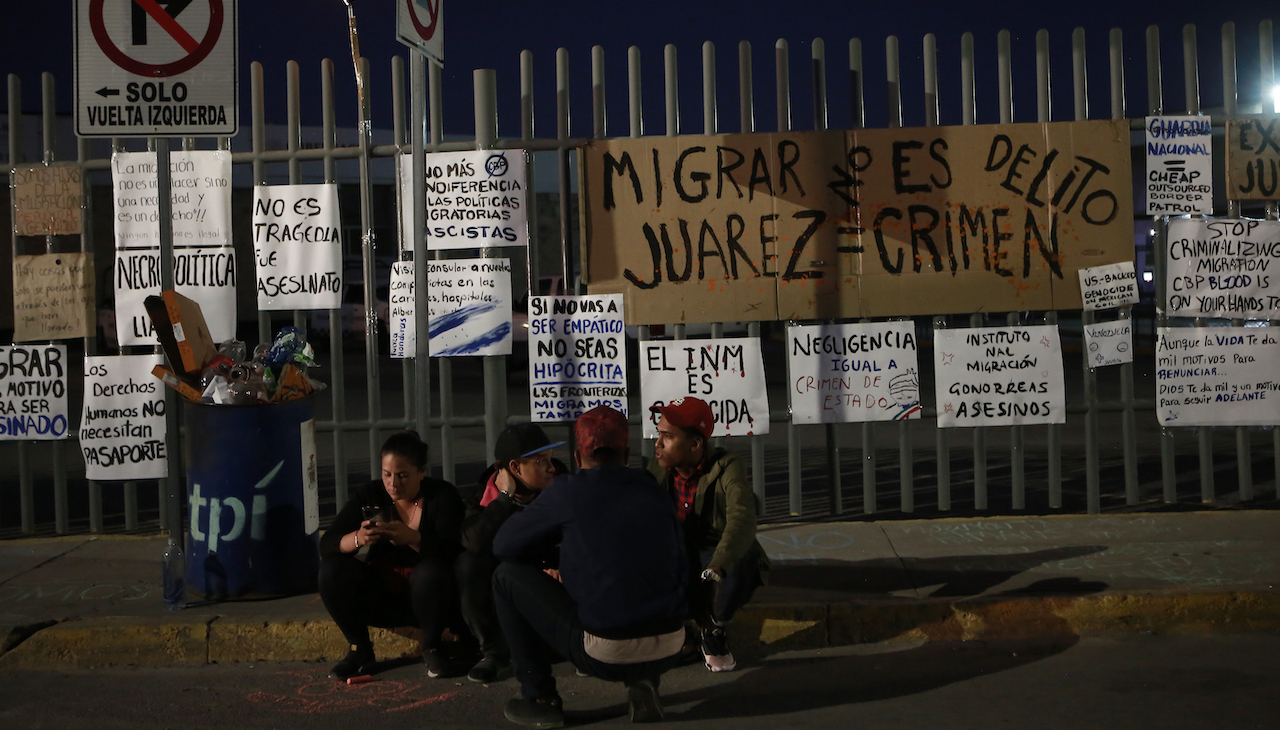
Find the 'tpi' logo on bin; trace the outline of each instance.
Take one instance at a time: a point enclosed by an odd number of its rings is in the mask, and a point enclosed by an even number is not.
[[[190,500],[190,530],[193,543],[207,541],[208,552],[217,552],[219,541],[229,542],[240,538],[244,530],[246,518],[246,511],[243,501],[236,497],[206,498],[201,495],[201,484],[193,484]],[[265,523],[267,508],[266,495],[260,492],[280,471],[284,464],[282,460],[254,486],[250,532],[251,539],[260,540],[265,539]],[[207,503],[209,512],[207,538],[200,528],[200,513]],[[233,514],[233,521],[230,529],[222,532],[224,508]]]

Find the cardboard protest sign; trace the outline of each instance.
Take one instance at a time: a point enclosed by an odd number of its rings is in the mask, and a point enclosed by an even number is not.
[[[427,248],[432,250],[481,248],[497,246],[528,246],[528,228],[526,194],[526,153],[522,150],[479,150],[460,152],[433,153],[426,155],[426,177],[425,224]]]
[[[587,212],[582,262],[591,293],[623,293],[629,323],[841,318],[1081,307],[1076,270],[1132,259],[1131,196],[1128,132],[1123,121],[1085,122],[594,140],[581,151],[583,209]]]
[[[1138,303],[1139,299],[1135,269],[1132,261],[1125,261],[1117,264],[1081,269],[1078,273],[1081,288],[1084,311],[1094,311],[1119,307]]]
[[[939,427],[958,427],[1064,423],[1066,419],[1064,375],[1059,335],[1057,325],[936,330],[934,334],[936,397]]]
[[[1157,416],[1162,426],[1231,426],[1280,425],[1280,380],[1276,377],[1280,368],[1280,341],[1269,328],[1162,328],[1157,331]]]
[[[1273,264],[1280,267],[1280,222],[1236,219],[1179,219],[1170,222],[1168,230],[1167,311],[1168,316],[1276,319],[1280,315],[1280,268],[1272,269]]]
[[[94,332],[94,269],[92,253],[69,253],[31,256],[15,256],[13,261],[14,341],[19,342],[87,337]]]
[[[1227,119],[1226,158],[1227,198],[1233,200],[1272,200],[1280,198],[1280,115],[1261,115],[1249,118]]]
[[[428,285],[429,335],[429,353],[431,357],[446,357],[476,355],[505,355],[511,353],[512,321],[510,259],[483,259],[426,260]]]
[[[167,474],[165,398],[162,382],[151,375],[153,367],[164,364],[160,354],[116,356],[89,356],[85,359],[84,406],[78,432],[80,445],[86,468],[86,478],[96,480],[122,480],[164,478]]]
[[[397,359],[407,359],[416,357],[415,282],[414,261],[399,261],[393,263],[389,283],[389,298],[390,357]]]
[[[231,237],[231,153],[227,151],[176,151],[170,157],[174,290],[199,303],[213,336],[219,342],[235,337],[237,268]],[[157,345],[156,335],[142,303],[147,296],[160,295],[161,283],[156,157],[153,152],[112,154],[113,201],[116,259],[113,276],[119,345]]]
[[[880,421],[918,419],[921,413],[918,357],[914,323],[908,321],[788,327],[787,333],[792,419],[797,424]]]
[[[1133,362],[1132,327],[1129,318],[1114,321],[1084,325],[1083,330],[1086,349],[1087,364],[1092,368]]]
[[[0,440],[14,441],[25,440],[59,440],[68,438],[69,426],[67,396],[67,347],[62,345],[16,346],[0,346]]]
[[[1211,122],[1208,116],[1155,116],[1146,118],[1147,215],[1213,214],[1213,192]]]
[[[641,396],[646,409],[643,434],[644,438],[656,438],[659,415],[647,411],[649,407],[687,396],[700,398],[709,404],[715,419],[713,437],[767,434],[769,429],[769,407],[759,338],[724,338],[650,342],[640,342]]]
[[[253,222],[258,308],[264,310],[304,310],[340,308],[343,279],[341,248],[341,225],[336,184],[257,186],[254,190]]]
[[[584,296],[536,296],[529,299],[529,356],[531,399],[531,420],[535,422],[571,421],[595,406],[606,405],[627,415],[626,341],[621,295],[588,295]]]
[[[83,224],[83,193],[81,168],[74,166],[39,166],[14,168],[12,172],[14,231],[18,236],[71,235],[81,235]]]

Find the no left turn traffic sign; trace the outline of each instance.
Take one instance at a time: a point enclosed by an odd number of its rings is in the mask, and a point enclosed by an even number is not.
[[[82,136],[232,136],[238,129],[238,71],[236,17],[236,0],[76,0],[76,81],[77,135]]]

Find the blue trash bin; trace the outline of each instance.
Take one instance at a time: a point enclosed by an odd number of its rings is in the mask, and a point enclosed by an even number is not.
[[[317,588],[319,522],[313,400],[306,398],[285,403],[245,406],[184,403],[186,433],[185,454],[189,516],[186,540],[186,582],[189,591],[211,600],[270,597],[312,592]]]

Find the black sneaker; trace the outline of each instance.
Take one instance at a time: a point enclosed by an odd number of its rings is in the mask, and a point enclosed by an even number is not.
[[[453,666],[449,660],[444,656],[438,648],[424,649],[422,652],[422,660],[426,668],[428,678],[435,678],[451,676]]]
[[[543,729],[558,728],[563,727],[565,720],[562,708],[562,700],[559,695],[552,695],[540,698],[528,699],[521,697],[514,698],[507,703],[504,710],[504,716],[511,722],[528,727]]]
[[[334,679],[345,680],[351,677],[369,673],[375,662],[375,657],[372,645],[357,646],[353,644],[351,649],[344,659],[343,659],[331,669],[329,676]]]
[[[717,626],[710,628],[703,628],[701,632],[701,649],[705,665],[708,670],[715,673],[733,671],[736,667],[736,661],[728,648],[727,635],[722,627]]]
[[[659,722],[665,720],[665,715],[658,691],[659,678],[655,677],[626,683],[630,716],[632,723]]]
[[[471,669],[467,676],[468,680],[472,682],[488,684],[494,682],[498,675],[507,665],[506,661],[496,656],[490,655],[486,655]]]

